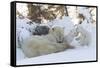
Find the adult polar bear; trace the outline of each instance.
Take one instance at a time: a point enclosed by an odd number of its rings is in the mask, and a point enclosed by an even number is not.
[[[67,43],[63,42],[64,38],[64,29],[60,27],[57,27],[57,26],[49,30],[49,34],[45,36],[33,36],[26,40],[24,44],[22,45],[22,49],[25,55],[30,58],[30,57],[34,57],[48,54],[53,53],[54,53],[58,52],[63,51],[68,48],[69,48],[73,47],[71,46]]]

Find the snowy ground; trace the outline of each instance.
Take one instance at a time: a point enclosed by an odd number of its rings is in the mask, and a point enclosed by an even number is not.
[[[96,27],[92,26],[94,25],[88,24],[87,24],[85,20],[83,25],[82,23],[82,25],[83,27],[90,32],[92,38],[91,42],[89,46],[79,46],[79,43],[74,40],[72,43],[73,46],[77,46],[76,47],[75,49],[69,49],[65,51],[57,53],[54,53],[50,54],[37,57],[31,58],[29,58],[25,57],[25,56],[21,50],[22,49],[18,48],[16,50],[17,54],[16,52],[17,56],[17,59],[16,57],[17,63],[16,61],[17,65],[23,65],[34,64],[38,64],[51,63],[55,63],[68,62],[72,62],[83,61],[87,61],[96,60]],[[56,26],[66,27],[65,28],[65,34],[67,33],[72,29],[73,29],[74,26],[71,21],[70,18],[66,17],[64,17],[63,20],[54,20],[53,23],[54,25],[51,27]]]
[[[53,53],[48,55],[41,56],[33,58],[28,58],[21,60],[17,61],[17,65],[23,65],[34,64],[38,64],[51,63],[55,63],[68,62],[72,62],[83,61],[87,61],[96,60],[96,47],[95,46],[91,46],[87,48],[80,47],[80,48],[65,50],[67,51],[57,53]]]

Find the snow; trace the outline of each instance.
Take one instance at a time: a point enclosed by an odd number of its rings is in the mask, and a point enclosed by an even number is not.
[[[50,63],[54,63],[69,62],[74,62],[83,61],[87,61],[96,60],[96,29],[93,25],[88,23],[87,25],[87,21],[86,20],[82,22],[84,23],[80,25],[91,33],[90,33],[92,36],[92,40],[90,45],[88,46],[80,46],[78,42],[74,39],[72,43],[70,44],[76,47],[75,49],[69,49],[65,51],[57,53],[54,53],[46,55],[36,57],[32,58],[29,58],[25,57],[25,56],[22,51],[21,49],[17,48],[17,65],[21,65],[36,64],[41,64]],[[48,25],[52,24],[51,25],[52,27],[57,26],[64,27],[65,31],[65,34],[67,34],[70,30],[74,28],[74,27],[73,23],[69,17],[65,17],[62,19],[57,19],[50,23],[49,21],[49,24]],[[24,34],[28,32],[24,32],[23,31],[22,36],[26,36]],[[21,25],[17,26],[20,27],[20,26]],[[24,26],[26,27],[25,24]]]
[[[32,21],[26,18],[22,19],[17,18],[17,22],[16,20],[17,23],[16,28],[21,28],[22,29],[23,28],[28,30],[33,31],[37,24],[36,25],[33,21],[32,24],[30,24],[28,23]]]
[[[85,7],[78,7],[78,11],[80,14],[84,14],[83,15],[86,19],[88,22],[89,23],[93,22],[92,21],[91,16],[89,9],[88,9]]]
[[[62,16],[64,17],[61,19],[56,19],[53,21],[48,23],[48,25],[50,25],[53,29],[53,27],[58,26],[64,28],[65,35],[68,35],[66,34],[70,32],[70,29],[71,31],[74,27],[74,25],[72,21],[70,20],[72,19],[66,16]]]
[[[67,51],[57,53],[53,53],[48,55],[41,56],[33,58],[29,58],[21,60],[17,62],[17,65],[23,65],[34,64],[38,64],[51,63],[55,63],[68,62],[74,62],[83,61],[87,61],[96,60],[96,50],[95,49],[97,48],[91,47],[86,48],[84,47],[85,48],[81,47],[80,48],[65,50]]]
[[[23,16],[27,17],[28,11],[27,4],[25,3],[17,3],[17,7],[16,5],[17,11],[19,11]]]
[[[54,63],[69,62],[87,61],[97,60],[96,59],[96,26],[93,26],[93,24],[89,23],[86,22],[91,22],[91,16],[89,12],[89,10],[84,7],[79,7],[78,10],[79,13],[84,15],[86,19],[85,19],[81,25],[81,26],[91,34],[91,43],[87,46],[82,46],[74,39],[71,43],[72,46],[76,46],[75,47],[74,49],[69,49],[62,52],[49,54],[47,55],[40,56],[32,58],[27,58],[24,54],[20,47],[21,47],[18,43],[20,41],[22,45],[22,42],[30,36],[32,35],[32,32],[34,32],[34,28],[38,25],[36,23],[35,25],[35,21],[34,23],[33,21],[31,25],[27,23],[31,21],[30,20],[26,18],[22,19],[17,18],[16,21],[17,22],[16,29],[16,46],[17,44],[16,53],[16,58],[17,62],[16,60],[17,65],[21,65],[36,64]],[[72,17],[63,16],[63,18],[61,19],[56,19],[50,22],[49,22],[45,20],[43,20],[44,23],[40,25],[46,25],[52,28],[56,26],[59,26],[64,28],[65,35],[69,35],[68,34],[71,30],[75,28],[75,26],[73,25],[78,24],[79,20],[75,17],[78,15],[74,12],[77,12],[72,10],[75,10],[76,8],[76,7],[72,7],[69,11],[69,12],[72,11],[72,14],[70,12],[69,15],[70,16]],[[22,4],[18,4],[17,8],[20,13],[24,16],[26,17],[28,12],[27,11],[26,4],[23,4],[23,8],[22,6],[21,8]],[[46,5],[45,8],[47,7]],[[19,38],[19,41],[18,40]]]
[[[20,48],[17,48],[16,51],[16,58],[17,62],[19,60],[25,59],[26,58],[24,54]]]
[[[17,47],[21,47],[21,46],[24,42],[24,40],[30,37],[31,36],[32,36],[33,31],[34,33],[34,28],[35,28],[37,24],[36,25],[33,21],[32,24],[29,24],[30,20],[26,18],[22,19],[18,18],[16,18],[16,23],[17,21],[16,28],[16,39]]]

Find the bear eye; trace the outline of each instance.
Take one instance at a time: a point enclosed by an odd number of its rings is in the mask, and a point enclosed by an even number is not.
[[[54,28],[51,29],[54,31]]]

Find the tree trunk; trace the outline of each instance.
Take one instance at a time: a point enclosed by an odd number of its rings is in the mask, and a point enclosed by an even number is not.
[[[67,6],[65,6],[65,8],[66,14],[64,15],[69,16],[67,8]]]

